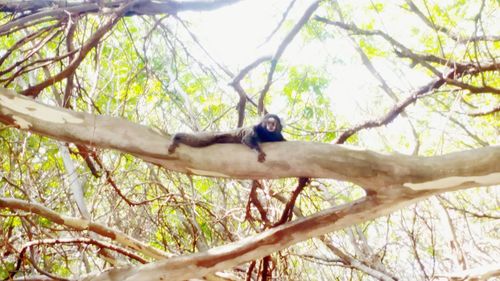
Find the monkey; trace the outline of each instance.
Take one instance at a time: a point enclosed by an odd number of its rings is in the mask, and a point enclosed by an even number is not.
[[[276,114],[266,114],[263,118],[261,122],[253,126],[242,128],[227,132],[214,132],[192,133],[178,133],[173,136],[172,143],[168,149],[169,154],[173,153],[180,144],[184,144],[193,147],[205,147],[213,144],[226,143],[241,143],[247,145],[249,148],[254,149],[258,152],[258,162],[264,162],[266,157],[265,152],[260,148],[260,143],[267,142],[275,142],[286,141],[286,140],[281,133],[282,127],[281,119]]]
[[[282,129],[281,119],[276,114],[266,114],[263,118],[261,122],[253,126],[242,128],[227,132],[214,132],[192,133],[178,133],[173,136],[172,143],[168,149],[169,154],[173,153],[180,144],[184,144],[193,147],[204,147],[220,143],[242,143],[253,149],[258,150],[258,162],[264,162],[266,157],[265,152],[260,148],[260,143],[269,142],[274,142],[287,141],[281,133]],[[277,226],[283,224],[291,220],[296,199],[305,186],[310,183],[310,178],[304,177],[299,177],[297,186],[290,200],[286,205],[280,220],[272,226]],[[249,207],[247,207],[247,215],[249,212]]]

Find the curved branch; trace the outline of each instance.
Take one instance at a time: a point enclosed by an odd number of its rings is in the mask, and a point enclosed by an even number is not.
[[[143,264],[148,263],[143,258],[131,252],[106,242],[100,241],[94,239],[82,238],[62,238],[60,239],[51,239],[39,240],[31,241],[24,245],[21,250],[17,261],[15,269],[9,273],[7,280],[12,280],[19,270],[26,254],[26,251],[35,246],[44,245],[69,244],[81,244],[94,245],[98,247],[112,250],[128,257],[134,259]],[[69,279],[58,277],[43,271],[41,273],[49,276],[58,280],[69,280]],[[36,262],[31,259],[30,260],[33,264]],[[34,267],[38,269],[38,266]]]
[[[0,35],[4,35],[8,33],[11,29],[18,27],[25,27],[35,21],[36,22],[41,21],[45,18],[59,18],[66,17],[68,13],[74,14],[95,12],[99,11],[99,6],[94,3],[86,3],[84,4],[80,4],[76,6],[71,7],[67,7],[55,8],[44,10],[25,16],[19,18],[4,25],[0,26]],[[0,10],[8,12],[10,11],[15,12],[19,10],[23,10],[27,8],[19,7],[19,3],[14,2],[9,4],[15,7],[9,7],[9,5],[2,4],[2,8]],[[31,3],[27,3],[28,5]]]
[[[233,87],[240,97],[239,102],[237,106],[238,114],[238,122],[237,126],[238,128],[242,127],[244,123],[245,111],[245,107],[247,99],[248,98],[246,93],[242,87],[240,83],[243,78],[253,69],[259,65],[264,62],[273,59],[269,56],[265,56],[260,58],[259,58],[241,70],[233,79],[229,84],[229,85]]]
[[[25,201],[17,199],[0,197],[0,209],[22,210],[23,211],[36,214],[45,218],[57,224],[62,225],[77,230],[87,230],[111,239],[116,242],[135,250],[149,257],[156,259],[164,259],[171,256],[169,254],[143,243],[128,235],[117,230],[114,230],[101,224],[78,218],[61,215],[37,203]]]

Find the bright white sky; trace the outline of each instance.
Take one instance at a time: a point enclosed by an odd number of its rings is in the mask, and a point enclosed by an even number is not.
[[[285,23],[275,35],[270,42],[264,42],[270,33],[277,25],[290,2],[281,0],[247,0],[215,11],[198,13],[186,13],[179,15],[189,22],[191,31],[196,34],[202,44],[217,61],[227,66],[232,72],[236,73],[242,68],[261,56],[273,54],[279,44],[295,22],[312,2],[297,0]],[[347,115],[352,115],[352,108],[366,100],[361,94],[367,90],[365,80],[373,79],[361,62],[350,41],[345,38],[330,39],[322,42],[318,40],[303,44],[301,37],[297,36],[284,53],[283,58],[292,65],[313,65],[319,68],[323,67],[332,74],[329,94],[335,97],[336,110],[344,110]],[[385,71],[389,64],[381,60],[374,60],[379,67],[389,81],[401,83],[401,77],[395,75],[393,71]],[[417,76],[411,78],[412,85],[417,86],[427,82],[428,77],[416,74]],[[397,33],[399,29],[405,30],[405,26],[401,24],[394,28]],[[369,1],[355,0],[365,6]],[[362,120],[366,119],[361,115],[357,115]],[[332,59],[342,62],[333,63]],[[399,9],[396,5],[390,9]],[[402,13],[394,11],[396,16]],[[322,13],[320,8],[317,13]],[[406,23],[410,19],[406,18]]]
[[[230,66],[232,71],[236,71],[235,67],[243,67],[262,55],[272,53],[276,48],[278,41],[284,33],[282,29],[278,34],[279,38],[274,38],[271,43],[264,44],[266,38],[278,23],[289,2],[290,1],[264,0],[247,0],[210,12],[180,14],[182,18],[186,18],[192,24],[191,29],[200,39],[213,56],[225,64]],[[302,13],[304,5],[298,2],[292,12],[291,17],[296,18],[297,12]]]

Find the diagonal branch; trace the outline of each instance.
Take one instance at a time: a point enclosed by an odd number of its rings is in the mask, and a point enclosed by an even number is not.
[[[339,136],[335,143],[340,144],[344,143],[347,139],[356,133],[364,129],[378,127],[389,124],[391,122],[400,114],[404,112],[405,108],[414,103],[418,99],[438,89],[449,81],[455,81],[454,79],[460,78],[464,75],[475,75],[481,71],[485,71],[485,69],[491,69],[494,64],[483,67],[481,70],[471,66],[458,67],[449,71],[446,75],[440,77],[421,87],[407,98],[393,107],[390,111],[380,118],[363,123],[347,130]]]
[[[111,30],[125,12],[133,5],[142,0],[136,0],[131,2],[117,10],[115,12],[107,22],[95,32],[91,38],[83,45],[77,55],[64,70],[57,74],[38,84],[23,91],[21,94],[28,96],[36,97],[41,91],[47,87],[68,77],[73,74],[78,67],[86,56],[98,43],[101,39],[107,32]]]
[[[143,243],[128,235],[117,230],[114,230],[101,224],[78,218],[61,215],[50,209],[42,205],[32,202],[9,198],[0,197],[0,209],[20,210],[36,214],[45,218],[56,224],[62,225],[77,230],[87,230],[108,238],[141,253],[146,256],[156,259],[164,259],[171,256],[169,254]]]
[[[291,0],[289,4],[285,11],[282,15],[281,19],[276,26],[270,33],[266,38],[262,44],[264,44],[270,40],[273,37],[283,24],[289,13],[293,7],[296,1],[297,0]]]
[[[310,5],[301,18],[284,39],[279,46],[273,57],[271,61],[271,66],[268,74],[267,81],[260,95],[258,105],[258,111],[261,115],[264,111],[264,99],[271,85],[277,63],[287,47],[295,37],[302,28],[308,21],[312,15],[317,9],[321,1],[315,1]]]
[[[259,259],[297,243],[315,237],[383,216],[433,195],[435,192],[428,192],[394,193],[390,196],[379,197],[373,196],[363,198],[351,203],[328,209],[310,216],[296,220],[233,243],[218,247],[199,253],[151,263],[143,266],[111,269],[103,273],[88,276],[86,280],[102,281],[107,280],[183,280],[202,277],[214,271],[230,268],[249,261]]]

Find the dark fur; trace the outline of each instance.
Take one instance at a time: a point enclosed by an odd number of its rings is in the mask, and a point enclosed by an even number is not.
[[[262,150],[259,143],[268,142],[273,142],[286,141],[281,133],[282,127],[280,118],[274,114],[267,114],[259,124],[250,127],[237,129],[229,132],[214,132],[192,133],[178,133],[174,135],[172,142],[168,150],[172,154],[181,143],[193,147],[203,147],[219,143],[242,143],[259,152],[258,161],[262,163],[265,159],[266,154]],[[265,122],[270,118],[274,118],[277,122],[275,131],[271,132],[266,129]]]

